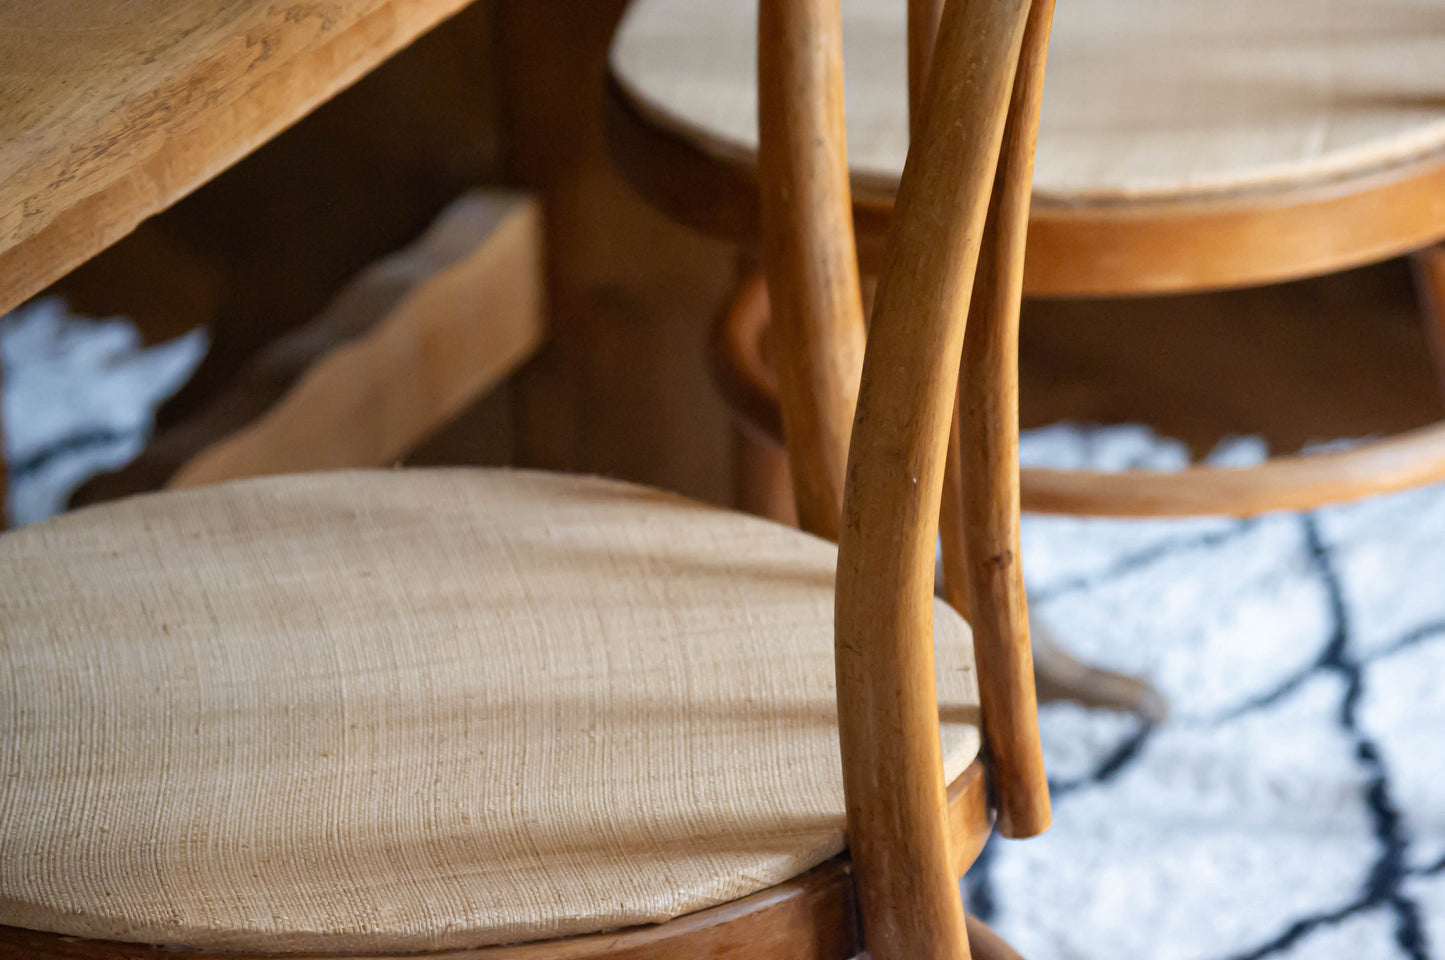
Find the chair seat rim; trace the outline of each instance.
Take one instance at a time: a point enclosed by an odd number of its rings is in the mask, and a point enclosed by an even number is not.
[[[1086,516],[1137,517],[1252,516],[1272,511],[1305,510],[1380,494],[1394,493],[1445,480],[1445,420],[1387,437],[1368,440],[1341,450],[1275,456],[1258,465],[1243,467],[1192,466],[1178,471],[1108,471],[1026,468],[1020,470],[1022,507],[1025,512]],[[764,350],[770,318],[766,287],[756,275],[743,282],[719,319],[710,346],[710,363],[716,383],[738,424],[764,442],[782,445],[782,423],[777,404],[776,383]]]
[[[1333,175],[1171,197],[1126,197],[1079,199],[1035,193],[1030,218],[1025,286],[1026,295],[1072,297],[1140,295],[1247,287],[1322,275],[1379,261],[1428,246],[1445,235],[1445,149]],[[603,111],[612,158],[630,184],[648,202],[673,219],[703,233],[753,248],[760,234],[755,153],[725,147],[663,116],[614,69],[609,71]],[[866,274],[878,270],[897,178],[856,171],[852,175],[854,215],[860,261]]]
[[[780,955],[781,960],[846,960],[860,953],[854,887],[847,851],[795,877],[743,898],[652,925],[528,943],[454,949],[419,955],[454,960],[657,960],[681,954],[703,960],[740,960],[761,938],[783,945],[793,932],[810,931],[798,952]],[[994,829],[984,760],[976,757],[949,786],[947,815],[954,868],[960,879],[976,859]],[[0,925],[0,957],[44,957],[68,960],[156,960],[156,945],[84,939],[55,933]],[[280,956],[292,960],[316,960],[357,954],[298,953],[276,954],[242,951],[223,954],[230,960],[261,960]],[[387,957],[418,957],[417,953],[372,955],[377,960]]]

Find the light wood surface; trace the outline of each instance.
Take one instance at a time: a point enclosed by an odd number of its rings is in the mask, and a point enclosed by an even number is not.
[[[1267,4],[1194,0],[1163,4],[1139,0],[1084,0],[1061,11],[1045,102],[1026,278],[1026,291],[1037,294],[1131,293],[1243,285],[1317,273],[1378,259],[1424,245],[1445,232],[1445,109],[1437,95],[1445,78],[1445,35],[1437,28],[1445,10],[1436,3],[1350,1],[1321,11],[1309,0]],[[641,0],[622,27],[613,55],[616,137],[673,147],[648,159],[640,144],[618,154],[642,192],[683,221],[749,243],[757,236],[755,198],[739,187],[755,177],[756,115],[752,107],[751,18],[747,4],[708,4],[703,0]],[[876,266],[906,142],[904,4],[881,0],[852,0],[845,7],[855,213],[865,270]],[[673,185],[662,190],[653,181],[664,170]]]
[[[935,552],[945,451],[976,257],[991,191],[1028,2],[952,0],[945,8],[909,161],[903,176],[888,252],[877,286],[849,459],[837,578],[836,629],[840,726],[851,852],[857,873],[866,947],[877,960],[925,957],[954,960],[968,956],[962,908],[949,865],[943,818],[944,784],[938,765],[938,707],[929,687]]]
[[[200,451],[169,480],[168,487],[186,488],[250,476],[391,465],[509,374],[536,350],[544,337],[543,258],[540,212],[535,202],[516,196],[475,194],[453,204],[415,246],[377,265],[355,281],[320,319],[280,343],[262,359],[266,372],[300,378],[261,418]],[[179,427],[188,434],[207,428],[236,408],[226,396],[196,424]],[[257,393],[250,382],[235,391],[250,397]]]
[[[950,425],[945,456],[943,486],[939,509],[940,563],[944,581],[944,595],[948,602],[972,623],[972,578],[968,575],[967,526],[965,517],[960,397],[956,395],[950,406]],[[917,127],[920,117],[922,100],[935,47],[942,5],[934,0],[910,0],[907,27],[910,131]],[[961,364],[960,375],[960,393],[964,372]]]
[[[0,310],[8,309],[132,230],[141,220],[171,204],[261,144],[463,5],[467,0],[272,2],[265,0],[131,0],[121,3],[95,3],[88,0],[38,0],[4,5],[0,15]]]
[[[457,405],[487,392],[535,349],[543,335],[541,222],[536,203],[520,194],[476,191],[456,199],[419,238],[357,274],[317,316],[256,354],[206,406],[155,435],[138,458],[119,471],[92,479],[71,502],[75,506],[155,489],[170,481],[179,486],[281,472],[392,465],[457,413]]]
[[[836,542],[842,508],[844,476],[864,345],[864,324],[851,212],[848,163],[845,146],[842,44],[838,14],[824,3],[765,0],[759,4],[758,56],[764,258],[774,312],[773,341],[783,425],[801,528]]]

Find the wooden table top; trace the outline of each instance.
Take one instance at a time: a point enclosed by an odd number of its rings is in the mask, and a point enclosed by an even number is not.
[[[468,2],[459,0],[27,0],[0,5],[0,312],[9,309],[131,231],[144,218],[172,204],[263,143]]]

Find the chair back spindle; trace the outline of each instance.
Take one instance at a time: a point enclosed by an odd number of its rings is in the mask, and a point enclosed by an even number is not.
[[[908,93],[910,126],[917,121],[924,88],[936,41],[944,0],[907,0],[906,41],[907,45]]]
[[[759,8],[759,99],[761,203],[765,259],[773,318],[773,352],[778,370],[780,404],[800,526],[811,533],[837,541],[848,443],[862,364],[864,329],[844,131],[841,24],[837,1],[761,0]]]
[[[1036,835],[1049,828],[1051,809],[1039,737],[1035,683],[1026,597],[1020,561],[1020,485],[1018,455],[1018,333],[1035,143],[1054,0],[1032,0],[977,266],[962,355],[958,429],[963,528],[964,583],[979,675],[984,730],[997,809],[997,827],[1004,836],[1018,838]]]
[[[942,814],[944,800],[932,644],[934,561],[944,460],[974,275],[1029,3],[1025,0],[952,0],[945,9],[897,202],[875,300],[852,439],[840,542],[835,623],[840,725],[851,843],[867,945],[874,956],[886,960],[968,957],[961,902],[949,861]]]
[[[933,62],[916,72],[914,140],[900,186],[873,308],[850,442],[822,429],[799,433],[799,423],[823,424],[848,398],[841,372],[857,359],[845,348],[819,364],[819,340],[839,330],[862,330],[844,140],[840,0],[760,0],[759,54],[762,208],[785,424],[795,473],[848,451],[841,517],[835,624],[840,726],[851,848],[867,947],[878,960],[968,957],[967,939],[946,830],[932,639],[934,559],[950,425],[957,417],[959,472],[975,479],[952,505],[954,519],[968,527],[967,584],[978,599],[971,612],[981,619],[979,670],[1003,826],[1013,836],[1046,826],[1049,807],[1036,743],[1020,731],[1036,722],[1022,581],[1017,569],[1018,520],[1016,383],[1011,367],[1017,330],[1017,284],[1037,113],[1036,90],[1052,4],[1027,0],[949,0],[938,23]],[[815,510],[807,528],[828,535],[828,478],[795,477],[800,511]],[[925,56],[932,3],[916,0],[909,6],[916,60]],[[964,355],[976,266],[985,247],[984,292],[973,312],[981,342]],[[969,370],[962,418],[958,401],[960,363]],[[833,400],[810,393],[832,383]],[[992,736],[991,713],[1003,734]],[[800,456],[798,440],[814,448]]]

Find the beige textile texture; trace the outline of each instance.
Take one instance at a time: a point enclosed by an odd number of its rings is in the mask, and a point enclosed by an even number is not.
[[[414,951],[535,939],[654,922],[755,892],[799,873],[844,849],[844,818],[832,661],[833,545],[780,526],[620,482],[524,472],[444,470],[355,472],[271,478],[137,498],[79,512],[0,537],[0,924],[102,938],[267,951]],[[946,717],[977,719],[977,689],[968,627],[941,604],[936,611],[938,683]],[[973,722],[944,725],[945,772],[956,778],[980,748]]]
[[[1056,8],[1035,173],[1035,196],[1065,202],[1177,197],[1299,183],[1352,174],[1445,148],[1445,0],[1059,0]],[[751,157],[756,147],[756,0],[636,0],[613,45],[612,64],[621,83],[656,119],[711,152],[734,158]],[[907,148],[905,0],[843,0],[849,161],[862,184],[890,190],[896,184]]]

